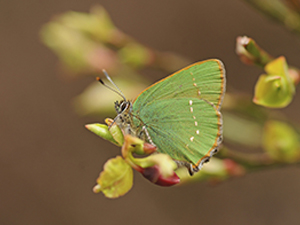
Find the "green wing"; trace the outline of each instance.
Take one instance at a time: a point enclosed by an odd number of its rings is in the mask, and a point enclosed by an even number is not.
[[[201,163],[201,160],[211,155],[211,151],[217,148],[222,138],[222,120],[219,112],[222,102],[225,89],[225,77],[223,65],[219,60],[209,60],[193,64],[154,84],[140,94],[133,103],[134,124],[139,127],[141,119],[146,127],[152,140],[157,146],[159,152],[169,154],[173,159],[181,161],[186,161],[197,166]]]
[[[174,160],[185,161],[191,163],[194,165],[198,165],[203,158],[210,156],[210,152],[217,148],[220,141],[221,132],[220,128],[222,123],[221,121],[220,114],[215,108],[215,107],[204,100],[196,98],[181,98],[170,100],[162,99],[147,105],[144,109],[140,111],[139,116],[146,125],[149,134],[153,142],[158,146],[158,151],[170,155]]]
[[[167,99],[181,97],[197,97],[201,99],[204,99],[214,104],[219,111],[224,97],[226,83],[225,74],[225,70],[223,64],[220,60],[214,59],[204,61],[195,63],[178,71],[175,73],[157,82],[150,86],[139,95],[134,102],[136,106],[135,108],[143,107],[143,106],[159,99]]]

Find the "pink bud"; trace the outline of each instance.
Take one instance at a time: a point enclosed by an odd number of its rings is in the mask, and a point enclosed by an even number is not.
[[[151,182],[160,186],[171,186],[176,184],[180,182],[180,179],[174,171],[171,176],[167,177],[163,177],[158,166],[159,165],[153,165],[155,166],[145,168],[141,171],[142,175]]]
[[[225,159],[223,160],[225,167],[225,168],[227,171],[229,175],[234,176],[241,176],[245,174],[245,169],[237,163],[234,161],[230,159]]]
[[[151,154],[156,151],[157,147],[151,144],[145,142],[143,146],[144,153],[147,154]]]

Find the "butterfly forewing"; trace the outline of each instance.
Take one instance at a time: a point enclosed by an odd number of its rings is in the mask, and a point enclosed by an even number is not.
[[[163,79],[152,85],[142,92],[136,99],[134,103],[136,108],[140,108],[152,101],[155,101],[159,99],[170,99],[182,97],[195,97],[199,98],[204,99],[214,104],[217,109],[219,110],[221,106],[225,90],[225,71],[222,62],[216,59],[212,59],[196,63],[184,68],[173,74]]]

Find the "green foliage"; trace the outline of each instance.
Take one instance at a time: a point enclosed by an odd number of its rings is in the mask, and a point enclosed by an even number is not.
[[[145,66],[145,63],[148,63],[151,59],[151,51],[143,46],[143,45],[136,43],[131,43],[125,46],[121,49],[120,50],[118,54],[120,58],[120,59],[124,64],[128,64],[138,68]]]
[[[291,163],[296,162],[300,159],[300,147],[299,136],[297,132],[293,128],[287,124],[279,121],[268,121],[265,126],[263,136],[263,146],[265,150],[270,156],[274,160],[281,162]]]
[[[265,15],[278,22],[282,24],[289,30],[299,33],[300,31],[300,6],[299,1],[291,0],[243,0],[248,3],[261,12]]]

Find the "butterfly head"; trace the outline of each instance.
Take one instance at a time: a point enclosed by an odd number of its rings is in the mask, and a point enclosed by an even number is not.
[[[117,101],[115,103],[115,107],[117,114],[121,114],[127,111],[131,112],[132,108],[132,103],[130,101],[124,100],[119,101],[121,102]]]

